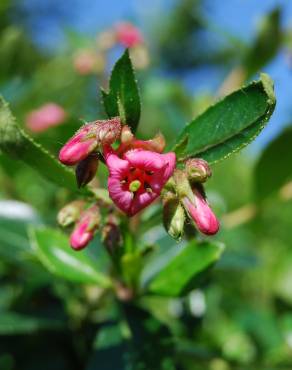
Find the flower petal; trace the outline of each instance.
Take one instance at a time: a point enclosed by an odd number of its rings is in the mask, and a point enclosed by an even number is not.
[[[132,192],[123,190],[120,180],[116,178],[109,177],[108,182],[108,188],[110,197],[113,201],[123,212],[128,213],[130,209],[133,197]]]
[[[135,215],[137,213],[144,208],[154,201],[159,195],[159,193],[151,192],[142,192],[144,193],[137,194],[134,198],[130,209],[128,213],[131,216]]]
[[[154,171],[162,169],[165,165],[165,162],[162,157],[161,154],[154,152],[143,150],[134,149],[129,151],[125,153],[123,157],[134,167],[145,170],[146,171]]]
[[[110,176],[111,177],[119,178],[121,180],[125,173],[129,170],[130,166],[129,162],[126,160],[120,159],[114,150],[108,146],[104,146],[104,152],[105,160],[109,170]]]

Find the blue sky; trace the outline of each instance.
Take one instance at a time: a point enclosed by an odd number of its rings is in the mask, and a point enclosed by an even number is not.
[[[152,25],[157,23],[162,17],[166,17],[173,4],[180,0],[72,0],[68,1],[52,0],[21,0],[21,6],[27,17],[27,26],[37,44],[51,51],[59,47],[64,40],[63,35],[64,27],[72,28],[80,32],[91,35],[110,26],[118,20],[131,20],[144,30],[146,36]],[[204,16],[216,26],[246,42],[250,42],[256,33],[257,25],[263,15],[277,5],[282,6],[284,10],[283,15],[283,25],[286,27],[292,24],[292,0],[207,0],[204,9]],[[292,109],[291,105],[292,83],[292,70],[288,63],[286,55],[283,50],[270,65],[266,66],[265,71],[271,75],[275,82],[275,88],[278,101],[276,110],[268,127],[256,142],[256,146],[265,144],[272,138],[286,125],[291,122]],[[193,73],[189,73],[183,81],[193,95],[198,91],[211,91],[216,89],[224,77],[221,70],[202,68]],[[149,40],[150,44],[156,40]]]

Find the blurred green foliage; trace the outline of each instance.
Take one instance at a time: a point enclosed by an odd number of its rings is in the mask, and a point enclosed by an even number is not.
[[[62,369],[139,370],[231,370],[235,369],[256,370],[292,369],[292,272],[291,234],[292,202],[290,156],[291,130],[285,131],[264,150],[257,161],[244,154],[239,154],[213,167],[213,179],[207,184],[207,195],[222,222],[221,233],[210,243],[190,241],[184,247],[171,240],[158,222],[156,209],[147,209],[133,239],[126,240],[124,248],[130,251],[132,243],[138,242],[138,254],[124,260],[125,280],[131,282],[138,275],[144,290],[135,304],[123,302],[126,292],[123,286],[111,286],[106,275],[111,274],[109,260],[98,235],[82,254],[70,251],[66,236],[57,229],[55,218],[58,209],[75,196],[69,190],[46,181],[40,173],[51,179],[56,173],[44,153],[29,140],[18,127],[22,151],[32,146],[32,150],[19,155],[24,161],[27,154],[38,171],[25,165],[23,161],[0,153],[0,370]],[[84,120],[93,120],[104,115],[97,93],[97,84],[104,84],[104,75],[80,76],[73,68],[72,57],[79,44],[56,56],[41,55],[20,27],[10,22],[8,14],[10,1],[0,1],[0,88],[23,130],[27,131],[24,122],[28,112],[49,101],[60,103],[69,114],[65,123],[42,133],[34,133],[35,139],[54,155]],[[159,48],[153,58],[175,68],[212,62],[244,66],[247,77],[253,75],[275,56],[281,45],[283,31],[279,30],[280,9],[266,16],[265,25],[252,45],[239,50],[235,42],[225,50],[198,53],[200,46],[199,31],[206,26],[199,13],[200,1],[180,1],[178,7],[161,27]],[[213,97],[189,96],[178,80],[159,78],[151,68],[140,73],[143,112],[138,133],[146,138],[161,130],[170,142],[174,142],[186,122],[212,102]],[[215,268],[209,269],[222,252],[219,241],[227,246]],[[101,183],[105,182],[105,170],[100,167],[99,178]],[[61,186],[66,179],[60,167],[58,178]],[[245,142],[244,131],[238,135]],[[6,203],[13,198],[17,203]],[[257,121],[258,116],[247,123]]]

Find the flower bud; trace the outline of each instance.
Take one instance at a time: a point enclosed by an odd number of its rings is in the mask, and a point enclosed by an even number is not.
[[[208,164],[205,160],[198,158],[194,158],[186,161],[185,166],[185,170],[187,174],[188,178],[191,182],[195,182],[202,183],[206,181],[211,175],[211,170]]]
[[[96,153],[91,153],[88,157],[78,163],[75,172],[77,183],[79,188],[84,186],[90,182],[94,177],[97,171],[98,165],[98,157]]]
[[[87,245],[91,240],[93,238],[94,234],[100,225],[101,218],[99,209],[97,205],[94,205],[83,212],[72,233],[70,237],[70,243],[72,248],[76,250],[80,250],[87,246]]]
[[[165,144],[166,145],[164,136],[159,132],[153,139],[148,140],[144,141],[142,140],[135,140],[133,144],[133,148],[141,149],[162,153],[165,148]]]
[[[86,158],[97,146],[96,133],[96,126],[93,122],[85,125],[79,129],[75,135],[63,146],[59,154],[59,159],[63,164],[68,165],[74,165]]]
[[[104,120],[96,121],[95,123],[97,127],[96,132],[96,136],[97,140],[100,145],[109,145],[116,141],[116,140],[120,138],[121,134],[121,122],[119,117],[115,117],[115,118],[108,120]]]
[[[121,246],[122,242],[122,236],[118,223],[117,218],[112,215],[110,215],[107,221],[102,230],[102,241],[105,246],[109,252],[110,254],[114,254],[115,251]]]
[[[76,221],[77,221],[81,213],[84,208],[84,202],[80,200],[76,200],[64,206],[59,212],[57,218],[57,220],[60,226],[65,227],[66,227],[72,224]]]
[[[123,22],[116,25],[116,35],[118,42],[124,46],[124,47],[129,48],[133,47],[139,44],[143,43],[143,38],[138,28],[133,25],[127,22]]]
[[[38,133],[43,132],[52,127],[57,126],[64,122],[66,118],[66,113],[64,109],[59,105],[51,102],[41,106],[37,109],[30,112],[26,117],[26,126],[33,132]]]
[[[185,209],[189,216],[193,220],[197,227],[199,231],[207,235],[213,235],[217,233],[220,227],[219,222],[216,217],[209,205],[204,195],[203,196],[203,191],[198,188],[194,188],[193,191],[194,197],[194,201],[191,201],[187,196],[182,199],[183,204]]]
[[[175,189],[177,194],[180,200],[181,198],[187,197],[192,201],[194,201],[193,191],[191,187],[190,183],[185,172],[179,169],[175,169],[174,174],[173,172],[173,177],[175,184]]]
[[[121,143],[124,144],[130,144],[134,138],[134,136],[129,126],[125,125],[123,125],[121,132]]]
[[[163,199],[164,208],[163,206],[163,223],[166,230],[170,236],[176,240],[180,240],[183,234],[185,219],[185,213],[183,208],[180,203],[179,199],[175,195],[171,196],[168,192]]]

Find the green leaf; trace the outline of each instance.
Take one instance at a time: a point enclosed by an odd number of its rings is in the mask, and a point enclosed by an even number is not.
[[[279,50],[281,46],[282,42],[281,21],[281,12],[279,8],[276,8],[263,18],[260,27],[259,31],[255,40],[251,48],[248,52],[243,62],[245,68],[247,73],[247,79],[253,75],[266,65],[276,54]]]
[[[117,116],[121,117],[122,122],[130,126],[133,132],[135,132],[139,122],[141,110],[139,92],[133,68],[128,50],[126,50],[120,59],[116,63],[111,74],[108,93],[101,89],[103,102],[107,115],[111,118]]]
[[[261,79],[246,86],[241,89],[234,92],[212,106],[185,127],[179,137],[174,149],[179,160],[181,160],[192,157],[199,157],[213,163],[223,159],[240,150],[251,142],[261,131],[266,125],[274,110],[276,101],[273,90],[273,83],[267,74],[261,74]]]
[[[18,160],[21,160],[36,170],[40,175],[62,187],[66,187],[74,191],[78,190],[73,172],[65,167],[48,152],[37,143],[26,133],[18,126],[10,110],[8,105],[0,95],[0,149],[6,154]]]
[[[277,191],[286,183],[292,179],[292,170],[290,161],[286,160],[291,157],[292,139],[292,127],[287,129],[278,137],[267,146],[261,155],[254,169],[255,187],[255,196],[258,201],[262,201],[263,200]]]
[[[180,250],[179,253],[165,265],[151,281],[148,287],[148,292],[168,296],[179,296],[187,294],[187,292],[194,288],[194,280],[202,273],[216,262],[220,257],[224,249],[223,245],[213,242],[205,242],[199,243],[194,240]]]
[[[63,323],[60,321],[50,319],[33,317],[16,313],[10,312],[1,312],[0,319],[0,335],[12,335],[27,334],[34,333],[41,330],[55,330],[63,328]]]
[[[70,247],[67,236],[57,230],[46,228],[30,229],[30,238],[32,246],[43,265],[53,274],[73,282],[84,283],[92,283],[97,284],[105,288],[110,286],[110,281],[105,275],[98,271],[98,267],[90,257],[83,251],[75,251]]]

